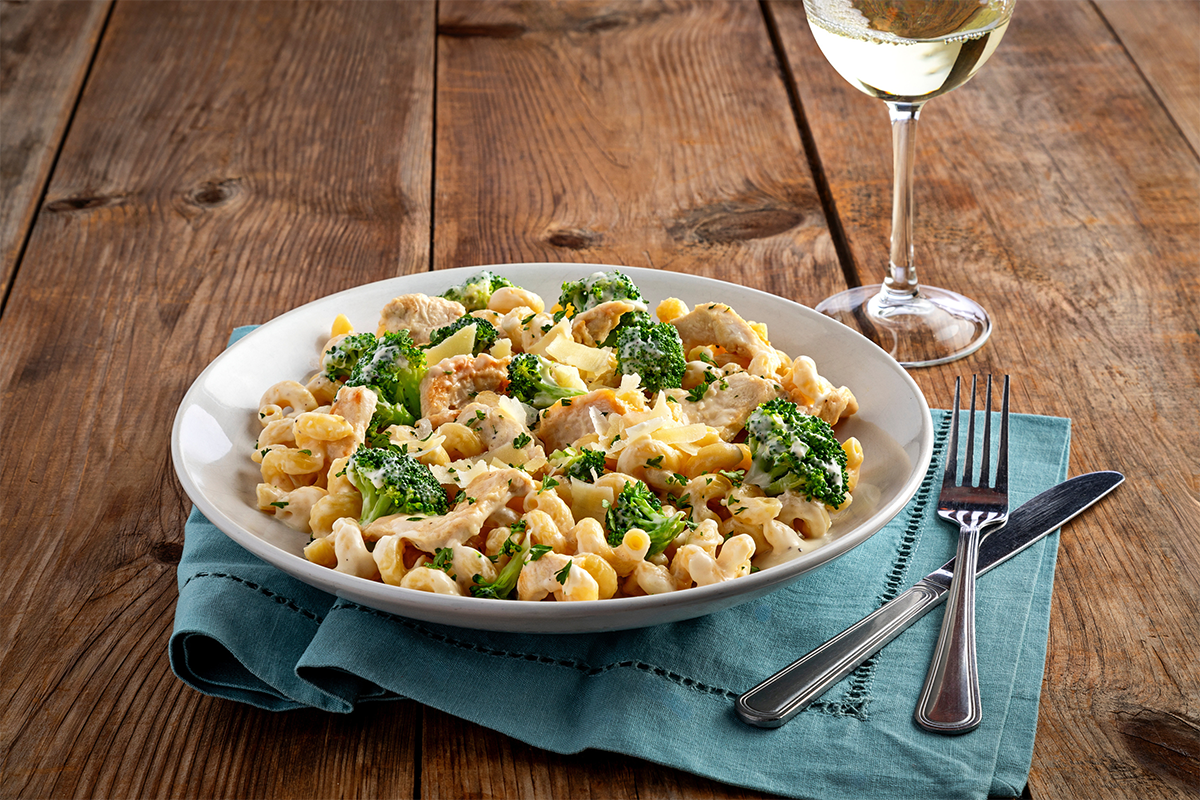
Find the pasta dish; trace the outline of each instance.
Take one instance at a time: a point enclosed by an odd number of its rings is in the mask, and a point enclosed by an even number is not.
[[[834,426],[859,409],[852,391],[823,379],[809,354],[787,354],[771,346],[766,326],[715,300],[690,308],[678,298],[664,298],[653,308],[625,272],[612,270],[565,283],[555,304],[486,270],[436,296],[406,293],[385,303],[375,331],[355,331],[344,317],[334,319],[315,374],[277,383],[266,390],[256,411],[261,428],[252,457],[261,470],[256,496],[259,509],[312,538],[303,553],[309,561],[361,578],[425,592],[499,599],[575,601],[657,594],[728,581],[787,561],[824,543],[838,513],[850,504],[864,459],[857,439],[837,440]]]

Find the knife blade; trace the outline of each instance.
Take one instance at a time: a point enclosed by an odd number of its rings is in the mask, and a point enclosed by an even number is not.
[[[920,618],[946,599],[955,563],[952,559],[907,590],[840,634],[776,673],[742,695],[735,702],[735,712],[744,723],[759,727],[778,727],[784,724]],[[977,576],[985,573],[1029,547],[1091,506],[1123,482],[1125,477],[1119,472],[1101,471],[1072,478],[1032,498],[1011,514],[1006,525],[984,538],[979,551]]]

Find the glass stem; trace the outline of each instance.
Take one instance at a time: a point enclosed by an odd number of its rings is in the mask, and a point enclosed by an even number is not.
[[[892,128],[894,189],[889,273],[884,282],[884,292],[894,302],[905,302],[918,294],[918,282],[914,260],[913,233],[914,202],[913,197],[913,169],[917,123],[922,104],[887,102]]]

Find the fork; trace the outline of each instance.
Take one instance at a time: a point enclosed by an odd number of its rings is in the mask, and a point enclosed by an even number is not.
[[[972,377],[970,416],[968,420],[962,478],[958,476],[959,419],[961,379],[956,379],[954,406],[951,423],[952,431],[945,462],[943,484],[938,503],[938,516],[960,526],[955,565],[947,605],[938,640],[915,714],[916,722],[926,729],[940,734],[962,734],[976,729],[982,720],[975,633],[975,583],[978,552],[983,530],[1006,523],[1008,515],[1008,454],[1009,376],[1005,375],[995,481],[990,484],[992,377],[987,378],[982,451],[978,484],[974,483],[973,456],[975,441],[976,376]]]

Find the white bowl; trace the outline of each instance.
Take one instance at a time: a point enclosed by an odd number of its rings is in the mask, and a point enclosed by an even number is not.
[[[893,518],[916,492],[932,458],[933,428],[929,408],[918,386],[896,361],[860,334],[806,307],[760,291],[707,278],[663,271],[589,264],[548,263],[472,267],[411,275],[361,286],[311,302],[266,323],[223,352],[197,378],[179,406],[172,434],[172,456],[182,487],[202,513],[233,540],[268,563],[317,588],[372,608],[424,621],[485,630],[544,633],[573,633],[634,628],[692,618],[756,599],[855,549]],[[863,445],[865,461],[851,507],[837,519],[826,544],[793,560],[733,581],[659,595],[586,602],[523,602],[437,595],[388,585],[346,575],[307,561],[301,553],[309,538],[256,509],[255,492],[260,470],[250,459],[259,429],[255,413],[264,390],[279,380],[304,380],[317,369],[320,349],[337,314],[346,314],[356,329],[374,331],[382,305],[397,295],[416,291],[434,295],[486,268],[538,293],[551,305],[557,300],[562,282],[617,268],[629,274],[653,307],[664,297],[679,297],[690,305],[711,301],[727,303],[746,319],[767,323],[773,345],[793,356],[812,355],[822,375],[853,390],[861,409],[838,427],[839,438],[856,436]]]

